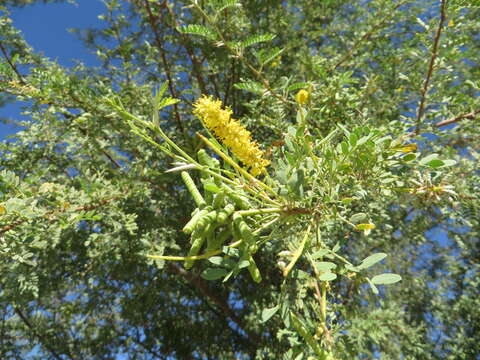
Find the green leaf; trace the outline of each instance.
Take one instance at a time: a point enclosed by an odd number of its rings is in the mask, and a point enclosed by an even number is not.
[[[413,153],[410,153],[402,157],[402,160],[406,162],[408,162],[416,159],[417,158],[417,154]]]
[[[221,0],[223,1],[212,2],[217,13],[217,14],[230,7],[239,7],[242,5],[236,0]]]
[[[443,167],[447,167],[452,166],[457,164],[457,161],[456,161],[452,159],[445,159],[447,160],[442,160],[444,164]]]
[[[225,269],[213,268],[207,268],[201,273],[201,277],[206,280],[216,280],[220,278],[221,278],[227,274],[227,272]]]
[[[227,246],[223,246],[222,251],[225,254],[229,256],[236,257],[238,257],[240,253],[238,249],[231,247]]]
[[[221,265],[223,261],[223,258],[219,256],[215,256],[208,258],[208,261],[215,265]]]
[[[360,223],[366,219],[367,219],[367,214],[363,213],[356,213],[350,217],[350,222],[352,222],[354,224]]]
[[[242,81],[244,82],[234,84],[234,87],[240,90],[242,90],[250,92],[257,94],[262,95],[265,91],[263,87],[260,83],[253,81]]]
[[[272,34],[265,34],[263,35],[256,35],[248,37],[247,39],[238,43],[240,49],[244,49],[262,42],[267,42],[273,40],[276,36]]]
[[[305,82],[297,82],[293,84],[292,84],[285,89],[290,92],[295,90],[307,88],[309,85],[309,83]]]
[[[283,48],[275,47],[274,47],[266,49],[262,49],[255,53],[255,55],[260,63],[264,66],[277,58],[283,53],[285,49]],[[291,89],[286,88],[289,90]]]
[[[190,24],[190,25],[179,27],[176,29],[181,33],[195,35],[201,36],[209,39],[213,41],[217,40],[217,36],[216,35],[213,31],[206,27],[201,25],[194,24]]]
[[[319,280],[324,281],[331,281],[336,279],[337,277],[338,276],[334,273],[330,272],[327,272],[323,274],[319,277]]]
[[[329,250],[327,249],[322,249],[320,250],[319,250],[312,254],[312,259],[322,258],[324,256],[329,253]]]
[[[340,244],[337,242],[334,246],[331,251],[334,253],[336,253],[340,248]]]
[[[203,187],[206,191],[214,193],[219,193],[221,190],[217,185],[212,182],[211,182],[207,181],[209,182],[204,182]]]
[[[419,164],[422,165],[426,165],[433,160],[436,160],[438,158],[438,154],[431,154],[427,156],[419,161]]]
[[[322,271],[327,271],[335,268],[338,266],[334,263],[330,262],[316,262],[315,265],[317,269],[317,270]]]
[[[276,306],[272,308],[268,308],[263,310],[261,316],[263,324],[264,323],[268,321],[280,308],[278,304],[277,306]]]
[[[243,260],[239,262],[237,266],[239,270],[240,269],[245,268],[249,266],[250,264],[251,263],[247,260]]]
[[[428,166],[432,168],[437,168],[445,166],[443,161],[438,159],[434,159],[426,164]]]
[[[348,264],[345,264],[345,269],[346,269],[353,272],[357,272],[359,271],[358,267]]]
[[[401,276],[397,274],[389,273],[385,273],[373,277],[371,280],[372,283],[377,285],[381,285],[392,284],[401,281]]]
[[[358,271],[359,270],[362,270],[368,268],[381,261],[388,256],[384,253],[376,253],[374,254],[373,254],[364,259],[361,264],[357,266]]]
[[[379,293],[378,288],[373,284],[369,278],[367,278],[367,281],[372,291],[375,295],[378,295]]]

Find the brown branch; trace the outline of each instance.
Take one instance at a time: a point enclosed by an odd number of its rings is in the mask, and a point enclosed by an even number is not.
[[[163,44],[159,34],[160,32],[158,28],[157,17],[153,15],[149,0],[144,0],[144,7],[147,12],[148,18],[149,23],[152,28],[154,35],[155,41],[160,54],[161,59],[164,67],[165,74],[167,78],[168,88],[170,93],[173,98],[177,98],[177,94],[175,89],[173,83],[170,66],[167,59],[165,49],[163,48]],[[185,139],[188,138],[184,128],[181,120],[179,111],[178,104],[173,104],[174,109],[175,117],[179,130],[184,134]],[[162,5],[166,4],[165,0]]]
[[[177,21],[176,16],[170,5],[167,1],[166,5],[165,5],[172,19],[173,24],[178,35],[179,35],[183,45],[189,57],[192,64],[192,69],[196,79],[199,85],[200,90],[202,94],[207,94],[207,88],[204,80],[202,76],[201,71],[202,66],[194,52],[189,39],[185,34],[178,31],[180,25]]]
[[[63,360],[60,354],[59,355],[51,345],[51,341],[50,341],[39,333],[38,333],[33,325],[25,315],[18,307],[14,307],[15,312],[26,326],[31,330],[34,336],[38,338],[40,342],[52,355],[55,359],[59,360]],[[66,355],[71,359],[73,360],[74,358],[71,354],[67,353]]]
[[[4,57],[9,65],[18,77],[19,81],[22,85],[25,85],[26,84],[23,78],[23,77],[18,70],[15,64],[12,63],[10,58],[8,55],[6,50],[1,41],[0,42],[0,49]]]
[[[259,345],[261,342],[261,338],[256,334],[246,329],[244,323],[235,313],[229,306],[226,301],[222,299],[216,294],[212,292],[204,280],[200,278],[192,273],[187,271],[178,265],[171,262],[167,263],[169,270],[181,276],[191,284],[204,296],[209,299],[222,310],[224,314],[230,318],[238,327],[242,329],[247,336],[250,342],[254,345]]]
[[[417,136],[420,132],[420,128],[421,122],[425,112],[425,109],[427,94],[434,68],[435,61],[437,57],[439,44],[442,31],[446,18],[446,0],[442,0],[440,10],[440,19],[436,33],[434,39],[431,56],[426,77],[421,92],[421,97],[417,115],[415,133]]]
[[[444,120],[439,122],[434,125],[436,127],[441,127],[466,119],[473,120],[479,113],[480,115],[480,109],[478,109],[471,112],[463,114]]]

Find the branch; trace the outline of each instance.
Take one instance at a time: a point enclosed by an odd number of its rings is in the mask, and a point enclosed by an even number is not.
[[[14,307],[15,312],[26,326],[31,330],[34,336],[38,338],[40,342],[52,355],[55,359],[59,360],[63,360],[60,354],[58,354],[55,350],[49,343],[48,339],[43,336],[37,332],[35,328],[29,320],[18,307]],[[74,358],[70,355],[72,354],[66,354],[69,358],[73,360]]]
[[[352,57],[360,45],[370,38],[376,31],[383,27],[385,23],[391,15],[391,13],[397,9],[405,3],[400,2],[383,18],[366,33],[351,46],[349,50],[331,69],[331,71],[335,70],[339,67],[344,64],[345,61]]]
[[[170,262],[168,262],[167,265],[171,271],[181,276],[191,284],[196,287],[199,292],[215,304],[246,334],[250,342],[255,345],[259,345],[261,342],[261,338],[256,334],[249,331],[245,329],[245,325],[243,321],[239,318],[237,316],[234,311],[230,308],[228,304],[216,294],[211,291],[205,281],[192,273],[187,271],[178,265]]]
[[[442,31],[446,17],[446,4],[447,0],[442,0],[441,4],[440,13],[440,19],[434,40],[432,49],[432,53],[429,64],[427,73],[421,93],[421,97],[417,115],[415,133],[417,136],[420,132],[420,127],[422,118],[425,112],[425,107],[428,89],[433,72],[435,61],[438,54],[438,48]]]
[[[162,41],[160,37],[158,28],[157,19],[152,12],[149,0],[144,0],[144,6],[147,12],[148,16],[148,20],[153,31],[156,44],[160,54],[168,84],[169,92],[173,98],[177,98],[176,90],[173,85],[173,79],[172,79],[170,66],[167,59],[165,50],[163,47]],[[188,138],[182,123],[178,107],[178,104],[173,104],[176,122],[179,129],[184,135],[185,139],[189,139]],[[166,1],[164,1],[161,6],[166,6]]]
[[[473,120],[479,113],[480,115],[480,109],[478,109],[471,112],[463,114],[444,120],[439,122],[434,125],[436,127],[442,127],[462,120],[465,119]]]
[[[189,57],[192,64],[192,69],[195,76],[199,85],[200,90],[202,94],[207,94],[207,90],[206,85],[201,73],[202,64],[200,63],[191,46],[189,38],[184,33],[177,31],[180,26],[177,21],[176,16],[169,3],[167,1],[166,5],[165,5],[172,19],[173,24],[177,34],[179,35],[185,49]]]
[[[1,41],[0,42],[0,49],[4,57],[9,65],[18,77],[19,81],[22,85],[25,85],[26,84],[23,78],[23,77],[18,70],[15,64],[12,63],[11,60],[8,55],[6,50]]]
[[[118,199],[118,196],[113,198],[101,200],[98,204],[93,204],[87,205],[80,207],[75,208],[72,212],[86,211],[90,211],[100,207],[114,200]],[[24,223],[29,219],[22,219],[8,225],[4,226],[0,228],[0,235],[5,233]],[[67,208],[63,210],[57,211],[53,210],[38,218],[47,218],[53,215],[57,215],[66,212]],[[54,221],[52,219],[50,222]]]

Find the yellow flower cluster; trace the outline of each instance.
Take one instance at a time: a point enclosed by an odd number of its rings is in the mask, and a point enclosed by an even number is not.
[[[264,154],[255,141],[252,142],[251,133],[241,125],[238,121],[231,118],[232,110],[228,108],[222,109],[222,104],[220,100],[214,100],[212,97],[204,96],[196,101],[193,112],[214,135],[220,139],[244,165],[248,167],[250,172],[253,176],[257,176],[265,172],[265,168],[270,164],[270,161],[262,158]]]

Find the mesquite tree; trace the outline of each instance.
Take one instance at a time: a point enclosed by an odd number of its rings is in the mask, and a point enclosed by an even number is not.
[[[181,0],[172,2],[156,0],[105,0],[104,27],[74,30],[82,42],[99,57],[102,66],[90,68],[80,63],[68,69],[32,51],[9,17],[9,8],[35,2],[13,0],[0,7],[0,103],[20,101],[29,120],[18,122],[22,129],[0,145],[0,358],[5,359],[196,359],[403,359],[474,359],[480,356],[479,229],[478,119],[480,115],[479,24],[480,10],[475,1],[372,0],[368,1]]]

